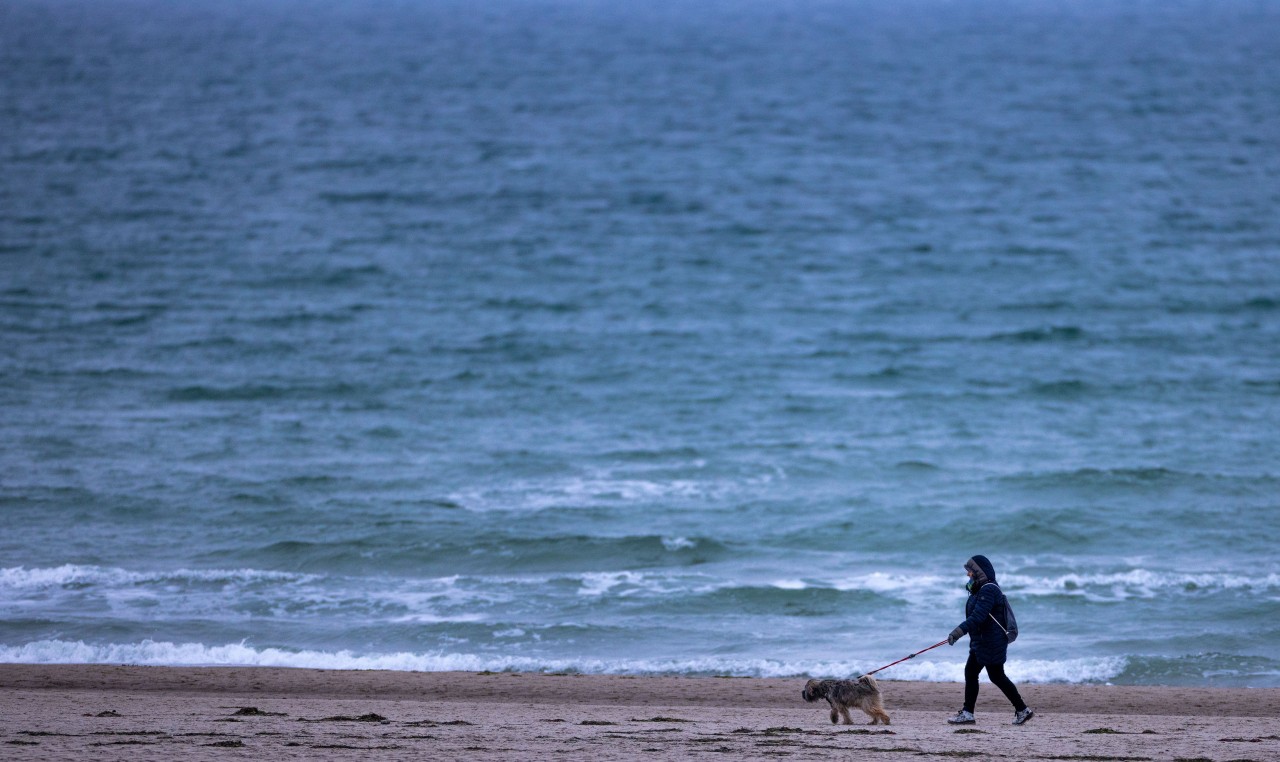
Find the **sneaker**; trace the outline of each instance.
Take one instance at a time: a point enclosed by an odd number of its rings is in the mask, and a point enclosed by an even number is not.
[[[1031,719],[1035,714],[1034,710],[1029,707],[1015,713],[1015,717],[1012,724],[1015,725],[1021,725]]]
[[[962,709],[961,708],[954,717],[948,719],[947,723],[956,725],[963,724],[975,724],[976,722],[975,718],[972,712]]]

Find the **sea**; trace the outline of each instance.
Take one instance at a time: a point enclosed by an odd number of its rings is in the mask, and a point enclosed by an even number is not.
[[[851,678],[937,644],[963,619],[966,558],[988,555],[1021,625],[1006,668],[1017,683],[1280,687],[1280,2],[1261,0],[95,0],[4,0],[0,11],[0,662]],[[960,680],[967,648],[940,646],[877,674],[886,679]]]

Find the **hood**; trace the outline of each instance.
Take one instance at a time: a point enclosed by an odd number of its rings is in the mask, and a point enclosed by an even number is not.
[[[965,568],[973,572],[975,576],[975,591],[987,582],[996,582],[996,576],[994,568],[989,560],[984,555],[975,555],[965,562]]]

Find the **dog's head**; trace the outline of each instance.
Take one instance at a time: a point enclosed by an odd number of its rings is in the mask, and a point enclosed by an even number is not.
[[[822,681],[810,679],[805,685],[802,691],[802,698],[807,702],[812,702],[826,697],[826,691]]]

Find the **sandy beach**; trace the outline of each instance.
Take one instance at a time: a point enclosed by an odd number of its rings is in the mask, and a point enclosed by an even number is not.
[[[1033,760],[1280,760],[1280,690],[1044,685],[1023,686],[1038,715],[1024,727],[1011,726],[1011,711],[997,690],[986,684],[977,708],[978,724],[957,729],[944,721],[960,702],[962,686],[954,684],[881,681],[892,726],[832,726],[824,704],[807,704],[800,699],[801,680],[560,675],[529,673],[435,673],[243,668],[182,668],[84,665],[0,665],[0,758],[16,760],[313,759],[645,759],[825,757],[835,754],[845,758],[955,758]]]

